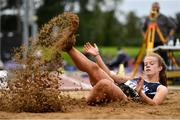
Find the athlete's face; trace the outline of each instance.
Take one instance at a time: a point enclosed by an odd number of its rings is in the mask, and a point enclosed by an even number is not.
[[[144,71],[146,75],[151,75],[160,74],[158,73],[162,70],[162,66],[159,66],[158,59],[156,57],[150,56],[146,56],[144,60]]]

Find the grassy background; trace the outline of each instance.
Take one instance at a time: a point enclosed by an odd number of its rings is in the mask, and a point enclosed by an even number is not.
[[[99,48],[100,52],[103,57],[104,59],[104,57],[107,58],[113,59],[113,57],[115,57],[117,53],[118,50],[117,47],[113,46],[109,47],[99,46]],[[138,47],[122,47],[122,50],[127,53],[130,57],[135,58],[138,53],[140,48]],[[63,53],[62,55],[63,59],[67,61],[68,64],[72,65],[73,63],[71,59],[68,55],[67,53]],[[174,52],[175,57],[178,59],[180,58],[180,51],[175,51],[177,52]],[[83,47],[76,47],[78,50],[83,51]]]

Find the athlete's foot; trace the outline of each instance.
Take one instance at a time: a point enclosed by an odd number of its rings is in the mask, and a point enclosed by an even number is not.
[[[76,41],[76,37],[75,34],[79,25],[79,19],[77,15],[70,13],[66,12],[68,13],[64,13],[64,17],[68,18],[69,20],[69,26],[65,28],[62,29],[59,34],[57,38],[57,42],[55,42],[53,46],[54,46],[55,50],[54,48],[55,52],[57,49],[58,51],[60,50],[66,52],[68,52],[72,47],[73,46],[74,46]]]
[[[53,49],[54,53],[56,51],[60,51],[58,50],[62,51],[67,52],[72,48],[73,45],[74,47],[76,40],[74,33],[70,30],[72,28],[69,27],[64,29],[63,30],[60,34],[59,36],[59,40],[55,43],[54,42]]]

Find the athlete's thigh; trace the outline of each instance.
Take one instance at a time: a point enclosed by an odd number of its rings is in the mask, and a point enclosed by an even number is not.
[[[99,82],[100,80],[105,79],[110,80],[108,81],[114,82],[114,80],[104,71],[99,67],[100,68],[98,68],[95,70],[93,70],[88,73],[90,81],[92,85],[93,86]]]

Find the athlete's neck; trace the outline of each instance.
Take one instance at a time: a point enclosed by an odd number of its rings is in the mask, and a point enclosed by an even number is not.
[[[156,75],[148,75],[147,77],[147,81],[152,82],[159,82],[159,74],[154,74]]]

